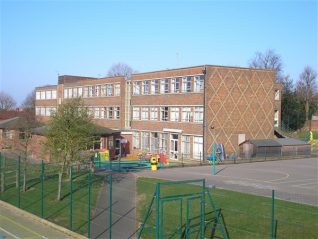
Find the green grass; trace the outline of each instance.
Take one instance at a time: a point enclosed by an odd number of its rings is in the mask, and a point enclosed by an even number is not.
[[[229,234],[231,239],[251,238],[270,238],[271,213],[271,198],[257,196],[225,190],[217,189],[209,189],[217,208],[221,208]],[[317,232],[318,230],[318,208],[313,206],[304,205],[280,200],[275,200],[275,207],[276,219],[278,223],[277,232],[277,238],[318,238]],[[163,180],[143,178],[139,178],[137,182],[137,192],[138,196],[137,209],[138,222],[142,222],[148,206],[155,190],[156,183]],[[164,233],[173,232],[180,226],[180,203],[173,201],[170,203],[165,203],[163,213]],[[161,192],[166,195],[196,192],[201,189],[197,186],[185,184],[161,190]],[[147,227],[152,228],[152,230],[146,230],[142,238],[154,238],[153,233],[155,226],[154,220],[155,216],[155,209],[153,209],[149,220],[146,224]],[[190,206],[191,214],[189,218],[199,215],[199,201],[194,201]],[[185,224],[185,215],[186,201],[182,200],[182,224]],[[211,207],[207,206],[206,211],[212,211]],[[220,229],[217,233],[220,237]]]
[[[62,188],[62,200],[57,201],[58,179],[57,170],[60,168],[52,164],[45,166],[44,197],[44,218],[55,223],[67,228],[71,229],[69,221],[70,199],[70,181],[67,176],[63,177]],[[72,230],[84,235],[87,233],[88,226],[87,222],[88,218],[88,174],[85,172],[79,172],[73,174],[72,217]],[[36,215],[41,216],[41,186],[40,177],[41,173],[40,169],[40,165],[29,165],[27,172],[27,192],[20,192],[20,203],[21,209],[28,211]],[[10,161],[11,166],[8,164],[5,182],[6,182],[6,191],[0,193],[0,200],[7,202],[18,207],[18,191],[15,184],[16,167],[13,166],[14,161]],[[91,215],[94,210],[95,204],[102,185],[103,177],[96,175],[91,175]],[[21,191],[22,187],[22,171],[21,173]]]

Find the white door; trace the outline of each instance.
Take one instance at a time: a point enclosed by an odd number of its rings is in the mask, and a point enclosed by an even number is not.
[[[173,160],[178,160],[178,134],[171,134],[170,137],[170,159]]]

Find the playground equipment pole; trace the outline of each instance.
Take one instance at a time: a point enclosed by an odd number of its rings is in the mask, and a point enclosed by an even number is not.
[[[216,175],[215,162],[216,155],[215,154],[216,148],[215,150],[215,146],[217,145],[213,144],[212,149],[212,174],[213,176]]]
[[[69,201],[70,199],[69,204],[69,226],[71,231],[72,229],[72,208],[73,210],[72,200],[73,196],[72,198],[73,184],[73,177],[72,172],[73,174],[72,170],[73,172],[72,168],[72,164],[70,167],[70,196]]]

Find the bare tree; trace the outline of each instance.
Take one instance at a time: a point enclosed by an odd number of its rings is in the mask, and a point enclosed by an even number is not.
[[[264,69],[274,69],[276,72],[276,82],[281,82],[283,75],[283,64],[280,55],[277,54],[274,50],[270,49],[263,53],[261,52],[256,52],[254,58],[253,58],[249,61],[249,65],[251,68]]]
[[[118,76],[123,76],[128,78],[134,73],[136,73],[130,66],[124,63],[116,63],[118,64],[113,64],[108,71],[107,76],[111,77]]]
[[[13,109],[16,105],[16,101],[13,98],[13,97],[6,93],[2,91],[0,93],[0,111],[4,111]]]
[[[304,100],[305,104],[306,120],[310,119],[309,118],[309,114],[310,104],[312,103],[314,94],[317,92],[317,82],[316,80],[317,74],[311,67],[307,66],[306,66],[303,71],[300,75],[298,80],[296,84],[296,90],[298,95]]]
[[[21,108],[26,109],[34,109],[35,107],[35,95],[36,93],[34,88],[27,96],[24,100],[22,104],[21,103]]]

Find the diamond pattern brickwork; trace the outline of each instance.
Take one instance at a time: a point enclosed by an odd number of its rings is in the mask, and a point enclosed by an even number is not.
[[[265,139],[273,137],[274,121],[274,79],[275,71],[250,69],[209,66],[207,69],[206,79],[205,98],[206,105],[205,110],[206,123],[205,142],[206,153],[210,154],[212,150],[212,144],[215,142],[224,144],[227,153],[238,152],[238,134],[245,134],[246,139]]]

